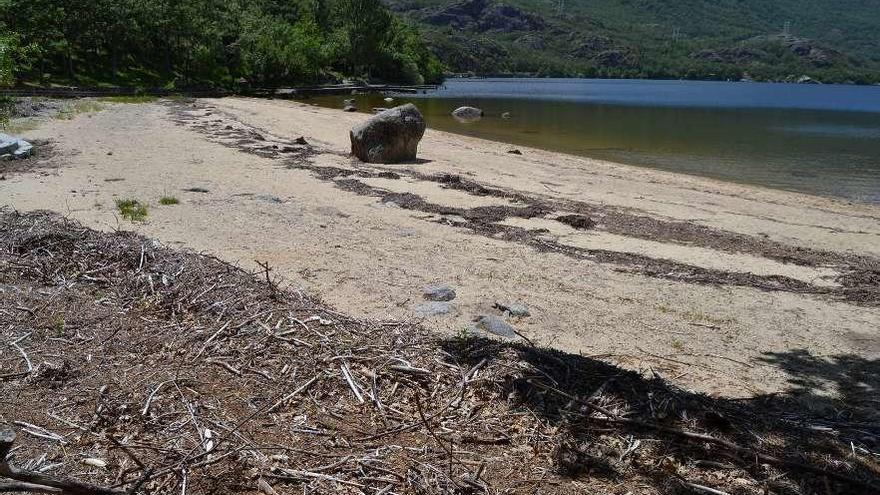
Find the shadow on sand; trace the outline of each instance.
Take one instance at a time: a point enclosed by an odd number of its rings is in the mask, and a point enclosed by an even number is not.
[[[877,419],[880,360],[869,360],[855,356],[817,357],[802,350],[766,355],[762,360],[790,373],[793,391],[747,399],[720,399],[679,389],[658,377],[648,378],[601,361],[558,351],[477,338],[443,340],[443,348],[460,366],[513,359],[524,364],[526,372],[514,373],[498,383],[512,410],[533,414],[556,427],[559,435],[554,454],[556,468],[571,478],[586,479],[598,477],[610,482],[626,480],[629,488],[634,480],[661,493],[870,494],[880,493],[880,423]],[[719,483],[726,491],[705,491],[688,480],[730,477],[730,483]],[[717,442],[680,434],[688,431],[713,437]]]

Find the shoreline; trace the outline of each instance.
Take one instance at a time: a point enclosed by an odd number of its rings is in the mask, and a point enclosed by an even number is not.
[[[880,220],[880,203],[852,200],[836,196],[831,196],[773,187],[752,183],[721,179],[709,176],[668,170],[572,153],[465,134],[429,127],[430,132],[445,135],[449,138],[460,138],[464,141],[495,150],[516,148],[522,151],[540,155],[548,160],[581,161],[588,165],[616,172],[629,172],[645,177],[650,181],[656,181],[675,186],[690,185],[694,191],[713,189],[712,193],[740,198],[754,196],[753,201],[768,202],[781,205],[794,201],[806,202],[810,208],[822,209],[863,210],[866,219]],[[341,115],[350,115],[340,110],[305,101],[292,102],[303,106]],[[346,144],[343,140],[336,140],[334,149],[338,152],[345,152]],[[372,116],[372,112],[360,111],[355,114],[367,117]]]
[[[598,355],[627,369],[657,371],[683,387],[735,398],[797,388],[784,363],[804,355],[815,368],[833,356],[880,360],[874,290],[846,274],[862,273],[880,257],[880,208],[642,168],[522,147],[523,156],[508,155],[508,144],[428,130],[420,148],[420,164],[365,165],[348,158],[348,128],[366,117],[289,101],[227,98],[201,101],[109,106],[100,112],[47,123],[24,136],[53,140],[54,155],[46,161],[58,167],[45,175],[16,173],[0,184],[9,193],[4,204],[25,211],[50,208],[101,230],[130,229],[168,244],[206,252],[253,270],[266,262],[286,284],[307,289],[347,313],[368,319],[418,321],[443,334],[457,334],[479,315],[496,314],[495,302],[519,302],[528,306],[532,316],[507,320],[535,343],[586,355]],[[451,284],[458,294],[446,314],[420,315],[423,286]],[[128,198],[140,199],[150,210],[145,223],[120,220],[113,201]],[[569,215],[593,218],[596,228],[582,230],[564,222]],[[160,206],[157,199],[171,195],[181,200],[178,206]],[[302,135],[309,145],[293,142]]]
[[[400,102],[411,102],[422,108],[429,126],[433,129],[590,158],[709,178],[871,204],[880,203],[875,186],[880,178],[873,170],[873,158],[880,150],[871,138],[878,132],[871,117],[880,107],[866,103],[876,90],[859,91],[843,88],[837,92],[826,89],[805,87],[800,91],[769,87],[750,89],[731,86],[714,89],[695,83],[636,81],[631,89],[615,83],[562,80],[546,84],[514,81],[506,89],[490,82],[457,82],[430,96],[400,97]],[[461,124],[450,117],[451,110],[462,104],[478,106],[486,113],[480,122]],[[360,97],[354,103],[362,110],[388,105],[376,97]],[[326,97],[307,102],[333,109],[342,108],[342,98]],[[730,107],[712,100],[713,95],[728,95]],[[501,118],[505,111],[510,118]]]
[[[664,179],[671,181],[684,178],[692,178],[704,181],[708,184],[715,183],[720,190],[727,186],[761,190],[769,194],[776,193],[782,193],[796,196],[804,200],[815,199],[819,202],[827,202],[835,204],[841,208],[866,206],[877,211],[878,216],[873,218],[880,219],[880,199],[876,202],[855,200],[843,197],[769,186],[757,183],[720,178],[694,173],[682,172],[644,165],[623,162],[585,154],[572,153],[560,150],[471,135],[434,127],[429,124],[427,128],[433,131],[510,147],[529,151],[556,154],[598,162],[618,167],[631,167],[639,170],[655,172],[661,175],[670,175]],[[296,100],[299,103],[318,108],[334,111],[339,110],[334,108],[315,103],[311,103],[307,100]],[[372,116],[372,112],[357,110],[358,114]]]

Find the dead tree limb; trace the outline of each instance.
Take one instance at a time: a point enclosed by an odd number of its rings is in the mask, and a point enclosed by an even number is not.
[[[765,454],[753,448],[745,447],[733,442],[706,434],[698,433],[648,422],[621,417],[605,408],[592,403],[536,380],[528,379],[528,383],[576,402],[606,417],[608,421],[615,423],[629,425],[633,427],[661,432],[690,441],[704,442],[713,444],[734,453],[759,460],[766,463],[782,467],[806,471],[845,483],[880,492],[880,486],[818,467]]]
[[[76,480],[53,476],[19,469],[10,465],[6,459],[16,439],[16,432],[7,425],[0,425],[0,476],[13,480],[13,482],[0,481],[0,491],[18,491],[34,493],[55,493],[75,495],[126,495],[126,492],[107,488]]]

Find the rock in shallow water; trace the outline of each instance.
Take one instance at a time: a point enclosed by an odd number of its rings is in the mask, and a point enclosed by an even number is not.
[[[464,123],[473,122],[479,120],[483,117],[484,113],[483,111],[474,107],[464,106],[458,108],[452,112],[452,116],[458,121]]]
[[[425,132],[426,124],[421,114],[413,104],[406,104],[382,112],[353,128],[350,133],[352,149],[352,154],[367,163],[396,163],[415,160],[419,143]]]

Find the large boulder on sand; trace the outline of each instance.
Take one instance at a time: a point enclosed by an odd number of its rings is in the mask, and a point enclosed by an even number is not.
[[[456,109],[451,113],[453,117],[460,122],[471,122],[476,121],[483,117],[484,114],[483,111],[477,108],[468,106],[464,106]]]
[[[416,157],[418,144],[425,132],[426,124],[419,110],[412,104],[406,104],[379,113],[368,120],[358,125],[351,130],[350,135],[353,155],[365,162],[372,163],[395,163],[414,160]]]

